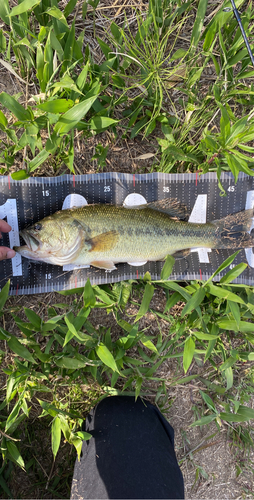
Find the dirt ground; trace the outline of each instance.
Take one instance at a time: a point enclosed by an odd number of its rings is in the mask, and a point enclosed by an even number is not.
[[[198,418],[194,413],[194,403],[197,408],[201,401],[199,394],[200,385],[196,378],[188,384],[172,386],[172,378],[182,374],[181,368],[176,359],[164,361],[155,376],[163,376],[167,387],[167,399],[163,413],[175,430],[175,450],[184,477],[185,499],[230,499],[253,498],[253,472],[246,467],[244,472],[237,477],[236,470],[238,460],[246,461],[248,457],[241,451],[239,455],[228,434],[229,429],[225,422],[219,431],[214,423],[201,427],[189,427]],[[25,423],[21,437],[21,453],[26,463],[32,458],[36,459],[26,473],[14,465],[8,483],[14,498],[30,499],[35,498],[43,498],[47,499],[58,498],[69,498],[73,471],[76,455],[75,449],[62,442],[59,452],[54,463],[51,451],[51,443],[49,427],[49,421],[42,419],[38,419],[38,409],[34,403],[28,422]],[[47,305],[59,302],[59,295],[54,293],[37,296],[12,298],[13,305],[22,307],[27,305],[38,313],[43,314]],[[102,325],[111,328],[113,339],[119,335],[119,329],[112,314],[107,314],[104,309],[96,309],[91,312],[89,319],[95,327]],[[147,328],[147,335],[157,335],[159,329],[165,336],[168,328],[166,321],[156,319],[153,313],[149,313],[140,320],[140,328]],[[163,290],[156,291],[150,307],[161,312],[166,304]],[[146,398],[154,403],[154,387],[152,383],[146,387]],[[137,314],[138,306],[131,304],[126,311],[126,319],[130,319],[130,315]],[[11,317],[5,316],[5,329],[11,328]],[[181,304],[175,306],[175,315],[181,311]],[[70,297],[61,297],[61,302],[69,303]],[[249,458],[254,461],[253,449]],[[0,494],[0,498],[5,498],[4,494]],[[0,382],[4,383],[3,377]]]
[[[178,460],[182,462],[181,467],[185,484],[185,495],[187,499],[228,499],[253,498],[254,489],[253,473],[247,471],[236,477],[236,455],[228,437],[227,426],[218,432],[214,423],[207,426],[190,428],[191,423],[196,419],[192,407],[197,388],[194,384],[171,387],[169,382],[179,366],[174,362],[164,362],[161,368],[168,378],[168,409],[165,414],[175,430],[175,446]],[[36,419],[35,415],[30,417],[29,430],[24,426],[23,444],[20,450],[28,462],[29,458],[35,457],[37,465],[30,468],[27,473],[15,466],[10,475],[9,485],[14,498],[55,498],[56,490],[60,498],[69,498],[72,475],[76,455],[74,450],[67,444],[62,443],[54,465],[51,450],[49,424],[43,420]],[[104,171],[136,173],[149,172],[156,156],[140,160],[141,155],[149,153],[156,155],[158,147],[155,130],[153,136],[146,139],[139,137],[128,141],[120,137],[116,140],[108,131],[84,142],[78,139],[75,148],[75,173],[82,174],[101,171],[91,159],[95,152],[95,145],[100,142],[104,147],[110,145]],[[12,298],[15,305],[29,307],[39,314],[46,304],[54,304],[56,294],[46,294],[38,297],[33,296]],[[0,90],[15,94],[25,89],[22,83],[12,74],[0,65]],[[100,309],[93,313],[93,322],[118,329],[114,319]],[[39,176],[53,176],[62,173],[64,169],[57,170],[49,163],[40,169]],[[152,316],[147,315],[142,326],[147,326],[150,335],[158,331],[158,324]],[[119,2],[117,11],[109,11],[109,18],[119,21],[124,19],[124,5]],[[161,307],[161,297],[154,296],[154,307]],[[24,158],[20,157],[13,169],[19,168]],[[100,5],[105,6],[113,4],[113,0],[106,0]],[[212,10],[218,7],[219,2],[210,2]],[[159,327],[165,330],[165,323],[160,319]],[[86,36],[89,40],[89,27],[86,23]],[[91,44],[95,53],[99,46]],[[35,90],[32,86],[29,91],[32,95]],[[250,456],[254,461],[254,450]],[[4,494],[0,492],[0,498],[5,498]],[[207,82],[209,86],[211,76],[209,76]],[[142,3],[144,10],[147,2]],[[0,377],[0,383],[4,381]]]

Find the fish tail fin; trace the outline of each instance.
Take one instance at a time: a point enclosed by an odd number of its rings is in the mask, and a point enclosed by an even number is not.
[[[250,209],[230,215],[229,215],[222,219],[213,221],[213,225],[217,226],[215,233],[216,237],[216,248],[221,249],[231,248],[232,249],[254,247],[254,236],[249,233],[253,225],[254,209]]]

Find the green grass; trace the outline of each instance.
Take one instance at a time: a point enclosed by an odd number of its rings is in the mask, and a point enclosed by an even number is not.
[[[144,282],[124,282],[109,286],[91,286],[89,280],[68,305],[61,302],[49,307],[43,318],[30,309],[24,308],[26,320],[21,319],[18,311],[8,312],[8,283],[1,291],[0,298],[3,316],[11,314],[22,336],[16,335],[0,328],[0,339],[5,341],[13,355],[11,364],[3,367],[7,380],[5,397],[1,405],[1,429],[2,433],[1,450],[5,461],[9,459],[25,469],[25,464],[16,439],[20,426],[29,416],[34,399],[41,418],[51,418],[52,454],[57,457],[62,435],[80,453],[83,439],[89,439],[90,435],[80,432],[83,416],[95,402],[106,396],[124,392],[137,396],[153,393],[155,402],[163,408],[167,398],[165,382],[171,386],[186,384],[196,379],[202,382],[204,389],[200,393],[203,403],[201,415],[192,425],[201,426],[215,421],[219,429],[223,422],[228,422],[235,433],[239,423],[248,422],[254,418],[254,410],[248,407],[248,394],[254,377],[253,366],[249,371],[245,382],[239,380],[239,367],[253,360],[253,336],[254,288],[231,284],[232,280],[243,271],[246,265],[241,264],[228,271],[219,284],[212,284],[211,280],[204,282],[192,282],[186,286],[166,280],[173,264],[172,257],[165,262],[161,281],[151,282],[148,273]],[[167,334],[160,332],[155,336],[148,335],[146,329],[138,326],[148,312],[152,313],[158,321],[162,319],[168,323]],[[113,315],[118,326],[117,335],[111,327],[95,326],[90,318],[94,309],[102,309]],[[175,360],[179,367],[171,380],[166,380],[159,375],[160,367],[165,360]],[[154,293],[162,288],[166,299],[164,310],[159,312],[150,306]],[[172,307],[180,301],[184,304],[180,316],[171,316]],[[136,305],[136,313],[126,321],[125,310],[129,304]],[[221,271],[232,263],[235,255],[227,259],[217,272]],[[197,373],[189,375],[188,370],[193,362]],[[85,385],[85,404],[81,402],[84,397],[79,385]],[[60,295],[72,295],[72,291]]]
[[[192,11],[192,3],[173,0],[150,1],[146,17],[137,11],[135,27],[129,26],[127,17],[123,28],[113,21],[109,30],[96,39],[102,51],[98,61],[87,45],[83,47],[84,32],[76,32],[76,0],[70,0],[62,13],[55,0],[24,0],[11,10],[7,0],[0,3],[0,18],[5,23],[0,35],[2,58],[25,83],[27,92],[12,96],[5,92],[0,93],[0,151],[1,173],[20,179],[39,174],[47,161],[54,162],[57,171],[63,163],[74,174],[74,149],[78,134],[84,141],[109,129],[116,138],[158,138],[158,159],[151,169],[167,172],[201,172],[216,171],[219,179],[221,170],[231,170],[236,181],[240,170],[253,176],[254,87],[245,81],[254,75],[242,37],[232,13],[220,11],[206,20],[207,1],[196,2],[196,18]],[[8,295],[8,283],[0,293],[1,316],[15,322],[15,332],[0,327],[0,369],[7,382],[1,393],[0,424],[2,463],[0,470],[0,485],[7,496],[11,497],[9,482],[12,462],[27,471],[35,465],[36,458],[31,463],[20,442],[23,431],[32,442],[28,423],[32,414],[51,432],[52,461],[57,460],[62,438],[80,453],[83,439],[90,439],[80,429],[83,417],[96,402],[110,394],[124,393],[151,397],[164,412],[168,404],[168,388],[196,380],[201,384],[199,403],[193,406],[194,426],[202,426],[214,421],[218,430],[226,426],[235,452],[238,474],[252,466],[245,456],[253,442],[253,432],[249,424],[254,417],[254,411],[248,405],[254,381],[253,350],[254,288],[231,283],[247,266],[241,263],[229,271],[219,283],[205,282],[180,283],[167,281],[174,261],[168,257],[159,282],[152,282],[148,273],[143,281],[131,281],[92,287],[88,281],[83,289],[60,294],[59,302],[44,309],[43,315],[32,308],[19,309]],[[250,3],[242,18],[247,35],[252,35],[253,11]],[[158,325],[158,333],[151,335],[148,328],[141,325],[147,314],[152,314]],[[108,148],[98,144],[94,158],[103,170]],[[101,310],[111,319],[111,327],[97,325],[93,314]],[[170,360],[175,368],[170,378],[160,375],[163,363]],[[165,302],[160,310],[153,308],[153,297],[162,292]],[[204,85],[203,79],[208,66],[214,76],[209,84]],[[189,38],[182,43],[182,33],[187,25],[192,27]],[[52,482],[55,496],[61,495],[56,477]],[[205,472],[196,464],[196,482]],[[174,305],[181,303],[181,314],[174,314]],[[23,167],[16,161],[21,151],[23,158]],[[233,260],[233,255],[220,269],[227,268]],[[26,97],[32,93],[35,85],[37,90],[31,101]],[[94,8],[93,21],[98,3],[88,2]],[[173,90],[177,92],[177,101],[172,98]],[[160,329],[161,319],[168,328]]]

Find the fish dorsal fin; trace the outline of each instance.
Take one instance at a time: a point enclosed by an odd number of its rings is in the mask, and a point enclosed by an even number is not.
[[[159,200],[155,202],[148,203],[146,206],[151,209],[166,213],[168,215],[172,218],[174,218],[187,221],[188,219],[188,212],[187,207],[178,200],[174,198],[164,198],[166,199]]]
[[[85,243],[87,243],[91,245],[91,249],[88,251],[92,252],[94,251],[97,252],[101,252],[110,250],[114,247],[117,242],[119,237],[119,233],[118,232],[113,230],[108,232],[102,233],[92,238]]]
[[[167,198],[160,200],[141,205],[133,206],[125,206],[125,208],[130,209],[143,209],[148,208],[165,213],[171,217],[171,218],[175,218],[180,220],[187,221],[189,216],[188,211],[186,206],[174,198]]]

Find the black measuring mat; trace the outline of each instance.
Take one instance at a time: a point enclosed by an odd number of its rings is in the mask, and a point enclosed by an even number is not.
[[[140,174],[104,173],[78,176],[68,175],[51,178],[30,178],[23,181],[14,181],[8,176],[0,176],[0,218],[5,218],[13,230],[0,240],[1,245],[8,246],[20,245],[19,232],[20,230],[61,209],[84,204],[107,203],[120,205],[124,203],[137,204],[169,198],[176,198],[187,206],[191,222],[209,222],[246,209],[254,207],[254,178],[241,173],[236,184],[231,173],[223,172],[220,179],[227,196],[222,196],[218,184],[216,173],[209,173],[204,175],[192,174],[164,174],[160,173]],[[153,280],[159,279],[164,262],[148,262],[142,265],[116,264],[117,269],[109,273],[92,267],[88,268],[69,266],[62,267],[40,262],[31,261],[17,254],[14,259],[1,261],[0,288],[10,279],[10,294],[15,295],[48,292],[83,287],[88,277],[92,284],[103,284],[124,280],[142,278],[148,270]],[[201,249],[192,251],[188,257],[176,260],[170,280],[207,280],[224,260],[232,254],[234,250],[218,250]],[[241,250],[231,266],[244,262],[248,264],[247,268],[233,283],[254,285],[254,257],[253,248]],[[214,278],[219,281],[226,271]]]

